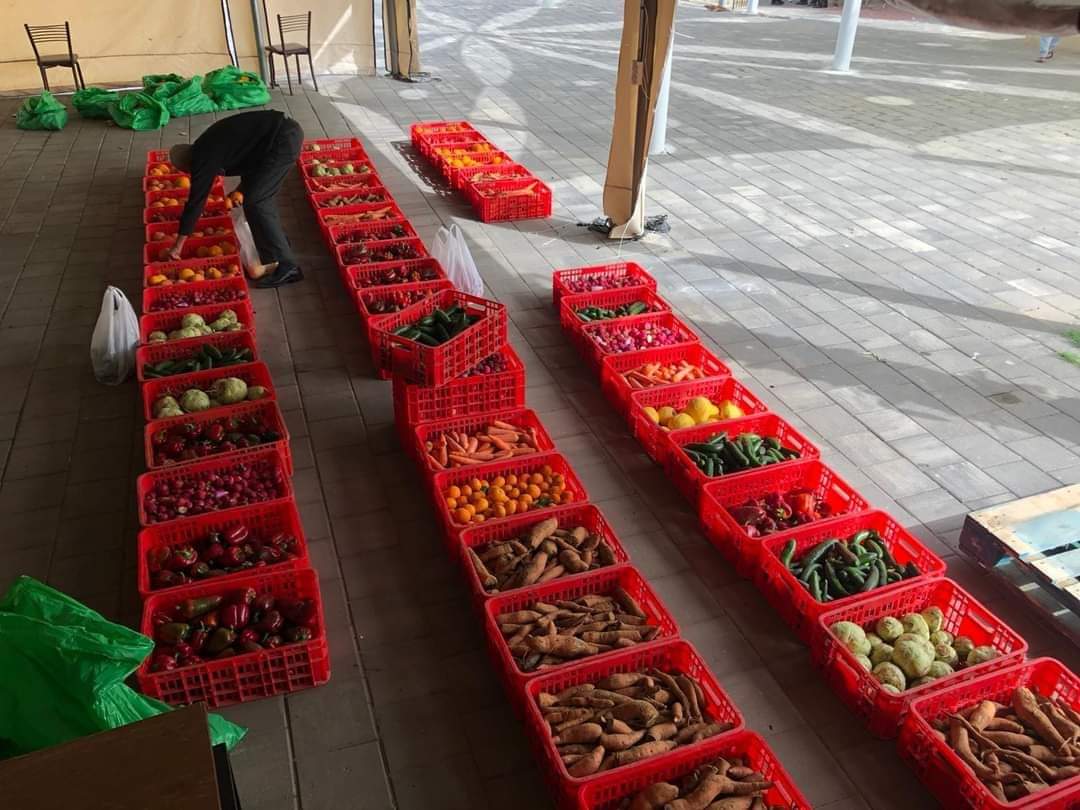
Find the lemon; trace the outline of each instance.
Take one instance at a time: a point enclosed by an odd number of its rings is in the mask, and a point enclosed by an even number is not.
[[[711,402],[710,402],[707,416],[706,421],[715,421],[719,415],[720,411],[719,407]]]
[[[670,422],[669,427],[673,430],[683,429],[695,426],[696,422],[692,416],[684,412],[680,412]]]
[[[663,406],[658,411],[659,424],[666,425],[675,417],[676,413],[674,408],[670,406]]]
[[[689,400],[683,411],[693,419],[695,423],[701,423],[707,418],[712,404],[708,398],[700,396],[696,396]]]
[[[645,406],[643,410],[647,417],[655,424],[660,424],[660,418],[659,414],[657,410],[651,406]]]
[[[743,417],[745,413],[742,408],[735,403],[729,400],[724,400],[719,407],[719,415],[721,419],[733,419]]]

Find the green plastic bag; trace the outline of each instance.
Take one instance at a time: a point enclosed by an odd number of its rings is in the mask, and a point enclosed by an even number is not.
[[[115,123],[122,127],[140,131],[147,131],[159,129],[165,126],[169,120],[169,112],[163,103],[146,93],[129,93],[121,95],[119,101],[109,106],[110,114]]]
[[[148,91],[153,97],[165,105],[171,117],[176,117],[215,112],[218,108],[214,101],[203,91],[201,76],[196,75],[190,79],[178,81],[167,81],[159,83],[152,91]]]
[[[91,119],[110,119],[109,105],[118,101],[120,97],[120,93],[92,87],[75,92],[72,99],[73,105],[81,117]]]
[[[44,91],[38,96],[27,98],[20,107],[16,116],[16,127],[25,130],[62,130],[67,122],[67,111],[64,105],[60,102],[48,91]]]
[[[218,109],[225,110],[237,109],[265,104],[270,101],[270,92],[257,74],[244,72],[233,66],[226,66],[207,74],[203,82],[203,89],[218,106]]]
[[[183,76],[173,73],[167,74],[150,74],[142,76],[142,84],[145,92],[152,93],[156,89],[158,85],[165,83],[172,83],[176,84],[183,83],[185,80]]]
[[[171,711],[171,707],[135,692],[123,682],[151,652],[155,642],[133,630],[110,622],[93,610],[30,577],[21,576],[0,602],[0,759],[25,753]],[[210,736],[214,744],[223,743],[231,749],[244,737],[246,730],[216,715],[209,715]]]

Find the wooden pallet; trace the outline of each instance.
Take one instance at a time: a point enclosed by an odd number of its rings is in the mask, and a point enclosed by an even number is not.
[[[960,538],[960,548],[985,569],[1015,590],[1044,617],[1050,619],[1058,630],[1080,646],[1080,485],[1073,485],[972,513],[967,516]]]

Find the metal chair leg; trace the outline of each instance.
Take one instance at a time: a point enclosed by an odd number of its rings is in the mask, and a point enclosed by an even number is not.
[[[299,54],[295,54],[295,60],[298,77],[298,86],[302,88],[302,77],[300,64],[299,59]]]
[[[47,72],[44,67],[39,65],[39,69],[42,77],[43,86],[45,91],[49,91],[50,89],[49,83],[47,77]]]
[[[287,78],[288,87],[290,95],[293,95],[293,91],[290,72],[289,68],[287,55],[284,55],[283,58],[284,65]]]
[[[307,53],[311,75],[312,84],[317,92],[318,90],[317,81],[313,64],[311,51],[309,49]]]
[[[268,63],[270,78],[270,87],[277,87],[276,74],[274,58],[274,54],[272,51],[268,53]]]
[[[80,89],[85,90],[86,88],[85,82],[81,68],[80,62],[76,61],[75,63],[75,67],[77,71],[79,81]]]

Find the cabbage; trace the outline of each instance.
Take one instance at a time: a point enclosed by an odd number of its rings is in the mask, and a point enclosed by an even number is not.
[[[934,678],[940,678],[945,677],[954,673],[954,669],[949,664],[939,660],[935,660],[930,667],[927,677]]]
[[[872,673],[876,680],[883,685],[890,686],[898,691],[903,691],[906,687],[906,679],[902,670],[894,664],[887,662],[883,662],[873,668]]]
[[[903,625],[895,617],[887,616],[878,620],[875,626],[875,633],[886,643],[891,643],[901,635],[904,631]]]
[[[995,659],[999,655],[995,648],[989,645],[982,645],[973,648],[965,658],[965,665],[971,667]]]
[[[931,643],[935,645],[940,644],[952,645],[954,638],[952,634],[941,630],[931,632],[930,639]]]
[[[172,405],[164,407],[160,412],[155,413],[155,418],[161,419],[181,416],[185,415],[183,410],[178,406],[170,406]]]
[[[180,405],[183,410],[188,413],[193,413],[207,410],[211,405],[209,397],[204,391],[197,389],[188,389],[183,394],[180,400]]]
[[[161,418],[161,411],[162,411],[168,408],[179,410],[180,407],[178,402],[173,396],[165,396],[156,400],[152,406],[152,410],[155,418]]]
[[[891,662],[893,650],[892,645],[881,643],[872,648],[869,657],[874,667],[883,662]]]
[[[254,385],[252,386],[248,386],[247,393],[247,400],[258,400],[266,397],[269,393],[267,387]]]
[[[908,678],[918,678],[927,674],[934,660],[934,649],[926,639],[917,638],[907,634],[897,640],[893,651],[892,662],[900,668]]]
[[[954,641],[952,646],[953,646],[960,659],[966,659],[967,655],[974,649],[975,645],[973,641],[968,636],[959,636]]]
[[[939,643],[935,645],[935,657],[936,661],[944,663],[952,667],[958,666],[960,660],[956,651],[951,645]]]
[[[224,318],[219,318],[211,322],[209,328],[214,332],[226,331],[235,322]]]
[[[909,613],[901,617],[901,621],[905,633],[911,633],[929,640],[930,630],[927,622],[922,615],[915,613]]]
[[[219,313],[218,318],[219,320],[223,319],[234,323],[238,322],[238,318],[236,312],[230,309],[226,309]]]
[[[853,622],[841,621],[832,625],[830,629],[840,642],[853,654],[866,656],[870,653],[871,647],[862,628]]]
[[[859,665],[868,672],[872,670],[872,665],[871,661],[867,656],[859,654],[855,654],[855,658]]]
[[[228,405],[243,401],[247,397],[248,391],[248,385],[241,379],[233,377],[225,377],[215,381],[212,388],[211,395],[223,405]]]
[[[931,634],[940,630],[944,621],[944,616],[942,611],[939,607],[930,606],[919,613],[927,625]]]
[[[201,327],[205,325],[204,319],[199,315],[195,313],[190,313],[183,316],[181,320],[181,329],[188,328]]]
[[[153,343],[158,342],[163,342],[168,340],[168,335],[162,331],[156,330],[151,332],[148,336],[147,342]]]
[[[866,637],[872,648],[879,645],[883,643],[883,640],[875,633],[871,632],[867,632]]]

